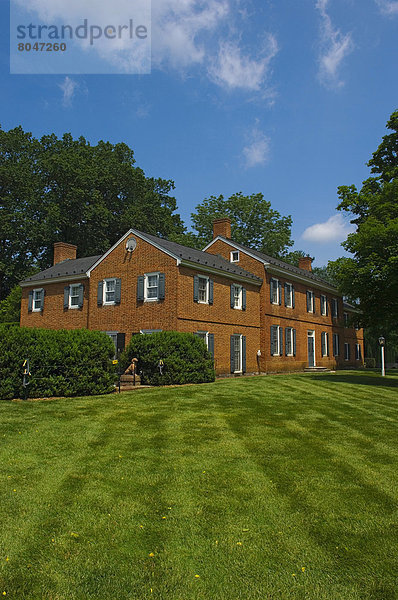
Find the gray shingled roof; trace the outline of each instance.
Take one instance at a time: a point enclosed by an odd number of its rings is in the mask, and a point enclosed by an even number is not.
[[[263,253],[253,249],[245,246],[230,239],[226,238],[222,236],[217,236],[222,239],[227,243],[231,243],[239,249],[243,250],[242,251],[250,253],[261,260],[282,269],[290,272],[322,283],[334,288],[334,286],[328,282],[319,277],[313,273],[304,269],[302,269],[278,259],[272,257]]]
[[[218,270],[250,279],[257,282],[261,282],[262,279],[240,267],[238,264],[231,263],[219,255],[214,255],[203,251],[190,248],[169,240],[156,237],[155,236],[137,231],[137,233],[142,233],[143,236],[183,260],[207,267],[214,268]]]
[[[73,260],[69,259],[61,262],[24,280],[22,283],[32,282],[47,279],[54,279],[59,277],[84,274],[102,255],[87,257]]]

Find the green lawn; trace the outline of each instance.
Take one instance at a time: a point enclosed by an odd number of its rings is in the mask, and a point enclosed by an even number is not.
[[[103,397],[0,403],[0,591],[7,599],[190,600],[295,600],[398,599],[398,434],[398,376],[391,375],[383,379],[376,374],[340,372],[328,374],[286,375],[223,380],[201,386],[149,389]]]

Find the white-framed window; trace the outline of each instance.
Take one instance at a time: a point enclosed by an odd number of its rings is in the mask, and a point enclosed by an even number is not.
[[[336,356],[334,357],[339,356],[340,352],[339,345],[339,334],[333,334],[333,355]]]
[[[144,297],[145,301],[157,301],[159,297],[159,272],[149,273],[144,275]]]
[[[343,315],[344,326],[347,327],[348,327],[349,323],[349,316],[347,312],[344,312]]]
[[[199,276],[198,279],[198,302],[201,303],[208,303],[209,301],[209,277]]]
[[[350,360],[350,344],[346,342],[345,344],[344,342],[344,358],[346,361]]]
[[[329,356],[329,336],[328,332],[322,332],[321,335],[321,349],[322,357],[326,357]]]
[[[285,352],[286,356],[293,356],[294,354],[294,329],[288,326],[285,330]]]
[[[323,316],[327,316],[327,299],[326,295],[321,295],[320,298],[320,303],[321,315]]]
[[[280,285],[279,280],[275,278],[271,278],[270,283],[270,299],[272,304],[280,304]]]
[[[207,349],[213,357],[214,359],[214,334],[211,333],[207,331],[198,331],[193,334],[203,340],[205,342]]]
[[[338,301],[336,298],[332,298],[331,303],[331,309],[333,319],[338,317]]]
[[[44,302],[44,290],[42,289],[34,289],[33,292],[32,308],[32,312],[39,312],[43,310]]]
[[[238,309],[241,310],[242,308],[242,286],[234,284],[233,287],[233,291],[234,309]]]
[[[69,289],[69,307],[70,309],[79,308],[80,292],[81,284],[70,284]]]
[[[235,250],[230,252],[230,262],[239,262],[240,258],[240,254],[239,251]]]
[[[116,278],[111,278],[113,279],[106,279],[104,280],[103,291],[103,304],[106,305],[110,305],[115,304],[116,284]]]
[[[239,334],[231,335],[231,372],[239,374],[240,373],[244,373],[246,370],[246,336]]]
[[[361,353],[361,345],[357,343],[355,345],[355,359],[357,360],[361,360],[362,356]]]
[[[293,308],[293,285],[290,283],[285,283],[285,306],[289,308]]]
[[[307,291],[307,312],[312,313],[316,312],[315,311],[315,295],[313,291]]]
[[[282,337],[283,333],[282,331],[282,327],[275,325],[271,326],[271,356],[281,356],[283,351],[282,346],[283,341]]]

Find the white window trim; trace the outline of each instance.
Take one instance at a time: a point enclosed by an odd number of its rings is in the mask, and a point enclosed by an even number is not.
[[[242,344],[243,336],[240,334],[234,334],[234,336],[235,340],[238,336],[239,338],[240,349],[239,353],[240,355],[239,368],[238,370],[234,370],[233,372],[238,374],[243,373],[243,342]]]
[[[40,308],[35,308],[35,295],[38,293],[42,294],[42,292],[43,288],[35,288],[37,289],[33,289],[32,304],[32,312],[41,312],[43,309],[43,307],[44,301],[42,297],[42,303]]]
[[[80,290],[80,286],[81,284],[76,283],[74,284],[70,284],[69,289],[69,295],[68,308],[71,309],[77,309],[79,308],[79,304],[73,305],[71,304],[72,292],[72,288],[75,287],[79,288]],[[79,297],[79,293],[78,296],[76,297]]]
[[[290,357],[294,356],[293,337],[293,329],[292,327],[289,327],[285,328],[285,331],[290,331],[290,336],[289,334],[290,340],[291,352],[287,353],[286,352],[286,356]],[[285,339],[285,345],[286,343],[286,337]],[[278,333],[278,338],[279,336],[279,331]]]
[[[278,278],[272,277],[270,282],[271,288],[272,286],[272,281],[276,282],[276,301],[274,301],[272,300],[271,304],[275,305],[279,305],[280,301],[279,293],[280,289],[279,283],[280,283]]]
[[[208,347],[209,331],[198,331],[196,332],[199,338],[200,337],[201,337],[201,339],[205,342],[207,349],[209,349]],[[200,336],[205,336],[203,337]]]
[[[234,263],[239,262],[240,258],[240,254],[239,250],[234,250],[230,252],[230,262]],[[238,255],[238,258],[236,259],[233,258],[233,255],[236,254]]]
[[[361,345],[358,343],[356,343],[355,346],[355,360],[361,360],[361,353],[362,355]]]
[[[150,273],[145,273],[144,276],[144,302],[157,302],[159,299],[159,276],[160,272],[154,272]],[[156,276],[157,278],[157,295],[158,296],[149,298],[148,295],[148,278],[151,276]]]
[[[322,332],[321,335],[321,351],[322,357],[328,357],[328,347],[329,345],[328,332]],[[323,340],[325,340],[325,344],[324,345]]]
[[[107,278],[103,280],[103,305],[116,305],[115,300],[111,301],[106,301],[107,283],[111,281],[114,281],[115,284],[114,295],[116,294],[116,278]]]
[[[327,296],[323,294],[321,294],[320,298],[320,302],[321,316],[327,316]],[[324,303],[323,305],[322,299],[324,299]]]
[[[277,326],[277,325],[273,327],[276,327],[277,335],[276,352],[273,353],[272,356],[280,356],[280,349],[281,351],[280,344],[280,332],[281,326]]]
[[[242,310],[242,306],[243,286],[237,284],[233,284],[234,288],[234,310]],[[235,290],[238,289],[239,289],[238,300],[238,306],[235,305],[235,300],[236,296],[235,295]]]
[[[207,304],[209,304],[209,277],[201,275],[199,275],[198,278],[198,303]],[[206,280],[206,300],[200,300],[199,297],[200,292],[199,287],[200,282],[201,278],[202,280]]]
[[[311,305],[310,310],[306,311],[309,312],[307,313],[314,314],[315,310],[315,295],[314,291],[310,290],[307,290],[307,291],[310,295],[311,301]]]
[[[286,286],[290,286],[289,287],[289,294],[288,296],[290,304],[286,304],[286,308],[293,308],[293,284],[286,282]],[[285,294],[286,292],[286,287],[285,288]],[[286,301],[286,298],[285,299]]]
[[[316,367],[316,341],[315,330],[307,330],[307,348],[308,346],[308,338],[313,338],[314,344],[314,367]]]

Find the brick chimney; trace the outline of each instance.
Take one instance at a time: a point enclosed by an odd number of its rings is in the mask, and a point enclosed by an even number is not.
[[[228,218],[221,218],[213,221],[213,240],[218,236],[222,236],[229,239],[231,238],[231,220]]]
[[[77,247],[76,245],[71,244],[63,242],[54,242],[54,255],[53,266],[59,263],[69,259],[71,260],[76,259]]]
[[[299,257],[299,268],[300,268],[307,271],[312,271],[312,258],[309,256],[305,256],[307,257]]]

